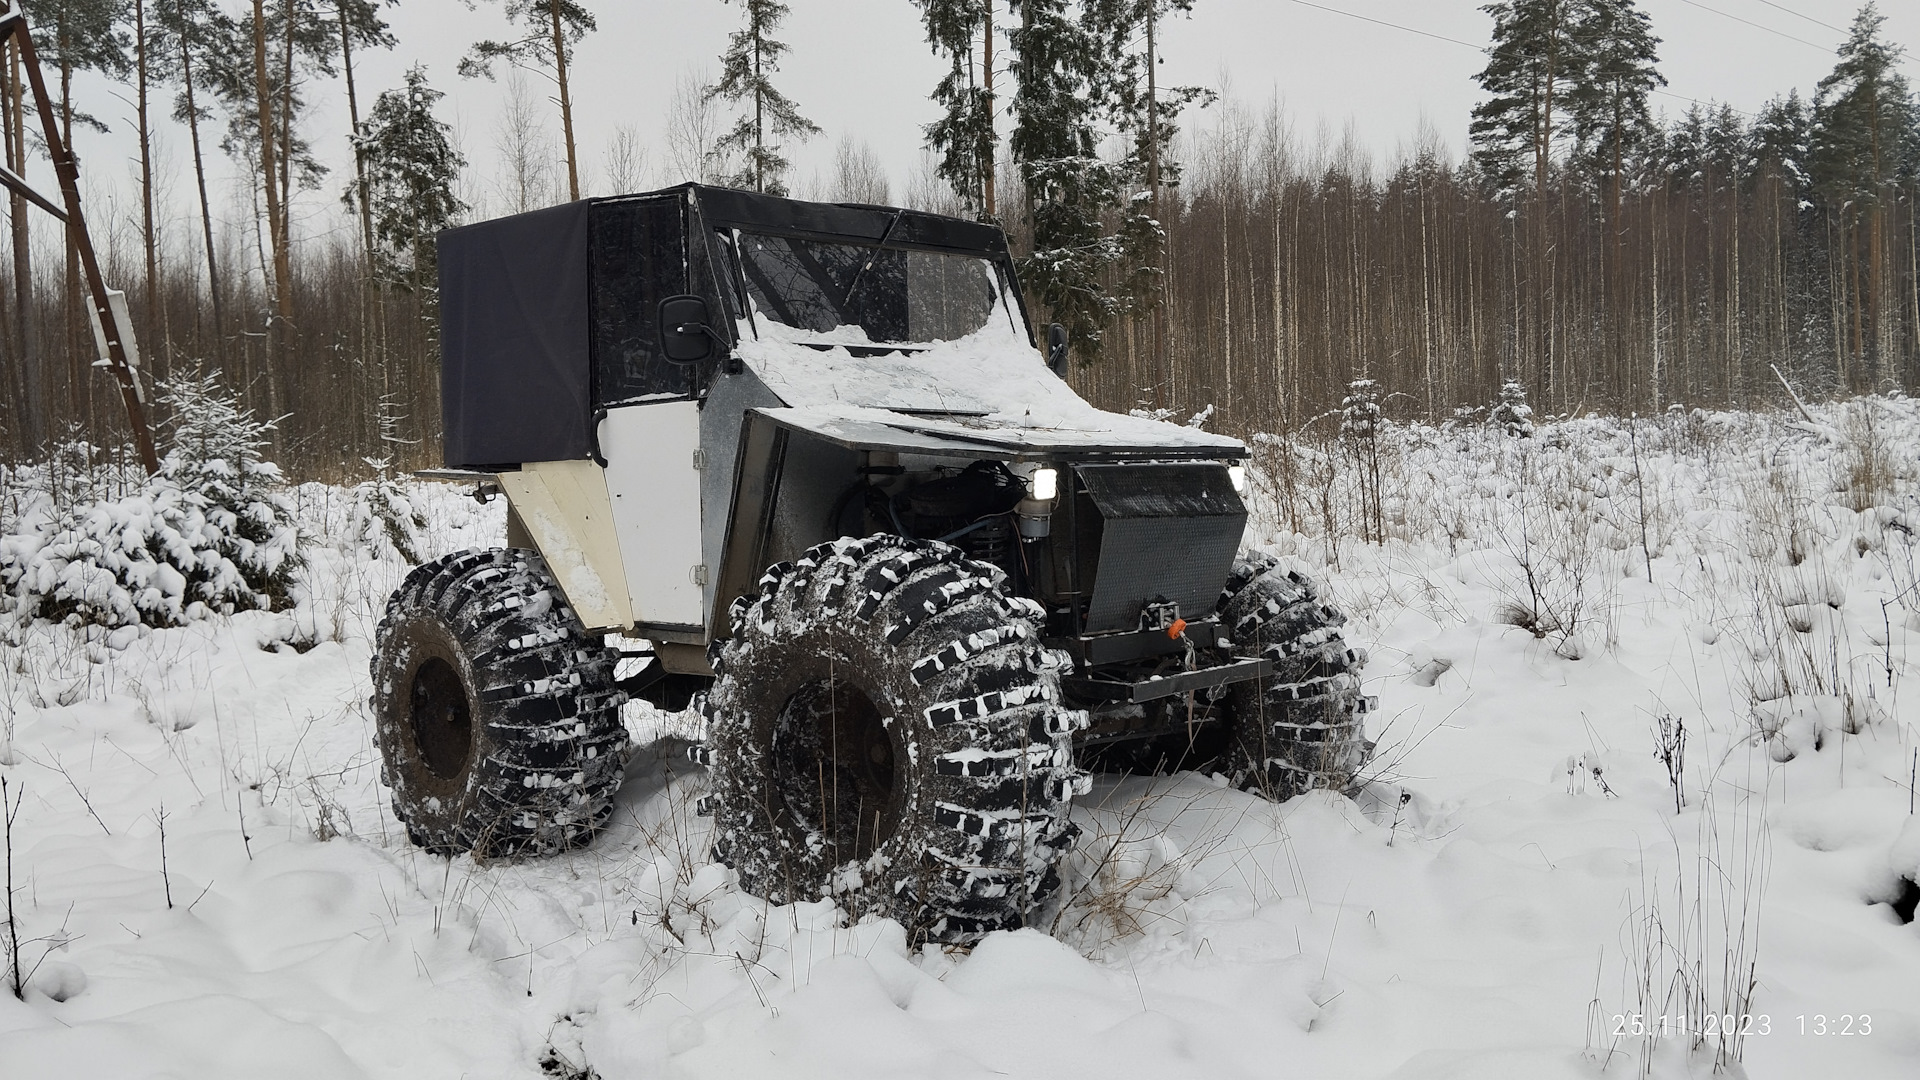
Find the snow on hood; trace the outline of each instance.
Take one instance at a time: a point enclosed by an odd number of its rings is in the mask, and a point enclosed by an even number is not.
[[[846,345],[849,333],[859,336],[857,328],[844,328],[829,335],[800,331],[763,318],[754,327],[741,323],[737,356],[777,395],[794,409],[815,415],[911,423],[914,429],[968,436],[1001,434],[1009,444],[1027,446],[1127,446],[1238,451],[1243,445],[1239,440],[1165,422],[1099,410],[1078,396],[1016,331],[997,319],[969,337],[873,356],[855,356]],[[887,413],[919,414],[909,419]]]

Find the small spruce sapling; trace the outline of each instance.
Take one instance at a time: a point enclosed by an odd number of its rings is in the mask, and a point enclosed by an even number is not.
[[[213,374],[181,374],[163,385],[161,397],[172,416],[169,450],[160,473],[197,501],[213,531],[211,548],[228,565],[217,567],[204,557],[200,598],[217,610],[237,610],[245,607],[276,608],[288,603],[294,575],[303,565],[294,506],[284,493],[285,483],[280,469],[261,454],[276,423],[259,419]]]
[[[1499,399],[1488,412],[1488,422],[1513,438],[1531,438],[1535,431],[1534,413],[1527,401],[1526,387],[1516,379],[1507,379],[1502,384]]]
[[[428,522],[392,471],[393,458],[389,455],[362,459],[375,470],[375,478],[355,486],[348,527],[349,541],[368,549],[377,557],[392,553],[412,566],[423,562],[423,541]],[[398,435],[399,422],[405,419],[392,395],[382,395],[378,408],[378,422],[381,441],[392,448],[408,442]]]

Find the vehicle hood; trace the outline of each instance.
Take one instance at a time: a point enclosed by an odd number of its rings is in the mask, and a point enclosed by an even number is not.
[[[877,426],[1027,453],[1079,450],[1108,453],[1166,450],[1196,457],[1211,451],[1222,457],[1244,457],[1245,445],[1236,439],[1150,418],[1102,411],[1083,400],[1027,346],[971,338],[914,351],[861,356],[843,346],[822,347],[749,337],[738,345],[738,357],[787,407],[778,418],[798,426],[859,441],[855,433]]]

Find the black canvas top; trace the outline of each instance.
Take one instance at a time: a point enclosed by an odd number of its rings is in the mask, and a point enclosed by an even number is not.
[[[580,201],[447,230],[439,235],[444,461],[452,468],[481,468],[587,458],[593,453],[591,424],[595,406],[695,394],[700,381],[694,371],[658,360],[655,312],[660,299],[675,292],[711,292],[706,229],[729,228],[832,240],[885,241],[888,247],[926,248],[1005,256],[1006,237],[994,226],[915,211],[859,205],[804,202],[738,190],[689,184],[652,193]],[[709,296],[725,334],[724,299]]]
[[[441,232],[438,243],[443,358],[441,380],[446,465],[453,467],[477,467],[586,458],[589,453],[591,407],[589,321],[588,202],[581,201]]]

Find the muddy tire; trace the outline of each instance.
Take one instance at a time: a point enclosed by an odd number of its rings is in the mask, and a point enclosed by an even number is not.
[[[526,549],[461,552],[415,568],[392,597],[376,633],[371,708],[382,758],[382,778],[392,792],[394,810],[413,842],[439,855],[473,852],[479,858],[549,854],[585,845],[608,820],[629,752],[629,739],[618,714],[626,696],[613,687],[614,652],[586,634],[537,554]]]
[[[758,593],[733,604],[731,637],[709,650],[718,679],[701,706],[709,737],[692,755],[711,769],[710,792],[701,807],[715,818],[714,855],[738,872],[743,890],[778,904],[832,898],[855,918],[872,913],[897,919],[916,942],[962,942],[1032,922],[1060,886],[1056,865],[1078,831],[1067,821],[1069,799],[1086,787],[1070,741],[1087,717],[1060,704],[1059,673],[1069,660],[1039,643],[1040,608],[1006,594],[1004,573],[941,543],[878,536],[821,545],[765,573]]]
[[[1281,568],[1270,556],[1244,552],[1235,564],[1218,609],[1236,655],[1259,655],[1274,664],[1274,674],[1267,679],[1236,684],[1227,693],[1232,727],[1232,766],[1237,783],[1279,802],[1309,790],[1351,791],[1373,749],[1365,738],[1364,718],[1375,702],[1360,693],[1359,673],[1366,660],[1364,652],[1350,647],[1340,631],[1346,617],[1323,599],[1316,584],[1302,574]]]

